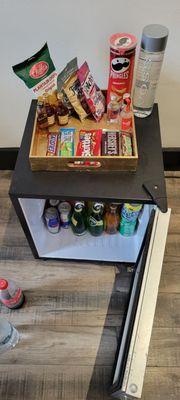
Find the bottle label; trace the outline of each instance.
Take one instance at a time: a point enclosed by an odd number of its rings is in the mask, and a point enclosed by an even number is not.
[[[77,221],[72,215],[71,221],[74,226],[77,226]]]
[[[60,125],[66,125],[68,122],[68,118],[69,118],[68,114],[64,116],[58,116],[58,120]]]
[[[98,227],[103,225],[103,220],[97,221],[94,217],[90,216],[89,221],[89,225],[92,226],[98,226]]]
[[[48,116],[48,125],[53,125],[55,122],[55,115],[53,114],[52,116]]]
[[[19,288],[18,288],[15,294],[16,295],[8,299],[4,299],[2,300],[4,305],[5,305],[10,308],[14,306],[18,305],[19,301],[20,302],[22,294],[22,290]]]
[[[122,118],[121,127],[121,129],[126,131],[130,129],[132,125],[132,117],[128,117],[130,118]]]
[[[159,78],[163,59],[164,53],[147,53],[141,50],[138,62],[137,72],[134,92],[133,99],[134,108],[139,107],[144,109],[147,108],[151,108],[154,102],[155,96],[155,92]]]

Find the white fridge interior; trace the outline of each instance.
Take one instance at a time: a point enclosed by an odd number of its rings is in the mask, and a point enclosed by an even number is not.
[[[94,237],[88,232],[82,236],[75,236],[71,229],[72,228],[66,229],[61,228],[58,234],[51,234],[47,229],[44,222],[43,213],[46,199],[18,198],[23,212],[38,253],[39,257],[48,258],[76,259],[81,260],[107,261],[112,262],[126,262],[135,263],[139,252],[149,219],[152,208],[152,205],[145,204],[138,220],[138,227],[134,235],[130,237],[122,236],[118,231],[115,235],[111,235],[104,233],[98,237]]]

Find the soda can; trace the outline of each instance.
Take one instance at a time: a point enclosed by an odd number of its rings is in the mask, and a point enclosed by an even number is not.
[[[66,202],[61,202],[58,207],[59,212],[60,216],[60,218],[61,226],[66,229],[69,228],[71,220],[70,218],[71,216],[71,207],[70,203]]]
[[[59,232],[60,226],[59,216],[58,211],[57,209],[53,207],[50,207],[45,210],[44,216],[46,223],[47,228],[50,233],[55,234]]]
[[[50,206],[53,207],[57,207],[59,205],[60,201],[55,199],[50,199],[49,202]]]
[[[137,42],[136,37],[130,34],[126,33],[119,33],[113,34],[110,38],[110,66],[108,87],[107,96],[107,106],[109,103],[112,95],[116,96],[119,103],[121,103],[124,93],[131,93],[133,76],[134,67],[135,53]]]
[[[139,215],[142,208],[142,204],[134,204],[124,203],[124,204],[121,211],[120,233],[124,236],[132,236],[135,232]]]

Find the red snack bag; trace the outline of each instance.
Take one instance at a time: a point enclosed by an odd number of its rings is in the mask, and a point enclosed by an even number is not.
[[[100,156],[101,144],[102,130],[100,129],[98,130],[81,130],[79,133],[79,139],[76,152],[76,156],[88,157],[93,156]]]
[[[89,69],[87,62],[83,62],[85,63],[79,68],[78,73],[78,77],[81,84],[82,90],[85,97],[90,110],[96,121],[100,121],[101,118],[105,111],[105,100],[104,96],[99,88],[95,82]]]
[[[137,43],[137,39],[133,35],[125,33],[118,33],[110,36],[110,67],[108,88],[107,97],[107,104],[109,104],[112,95],[116,96],[119,102],[121,101],[124,93],[131,93],[134,66],[135,52],[136,47]]]

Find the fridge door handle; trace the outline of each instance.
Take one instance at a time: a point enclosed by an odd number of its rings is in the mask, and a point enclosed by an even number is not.
[[[161,273],[168,229],[171,210],[168,209],[167,213],[163,213],[157,209],[155,215],[151,237],[148,250],[145,268],[141,288],[131,339],[127,358],[121,387],[117,387],[111,394],[115,397],[122,399],[133,398],[141,398],[142,391],[145,371],[146,367],[149,347],[155,311]],[[119,371],[116,370],[116,376]]]

